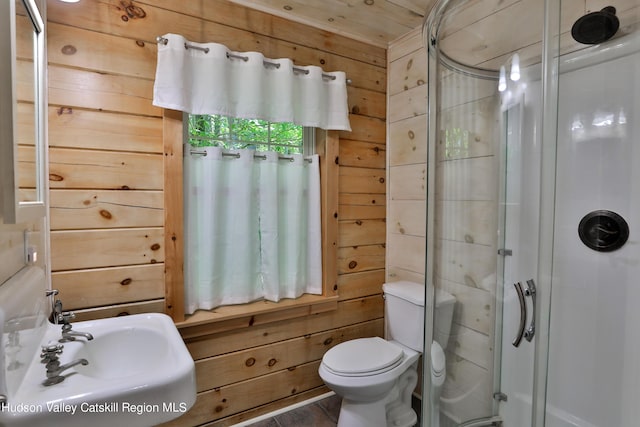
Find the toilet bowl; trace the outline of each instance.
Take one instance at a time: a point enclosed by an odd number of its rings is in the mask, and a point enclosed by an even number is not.
[[[337,345],[326,352],[319,368],[319,375],[330,389],[343,398],[337,427],[409,427],[417,424],[417,415],[411,406],[412,395],[418,381],[417,366],[424,344],[424,285],[406,281],[383,284],[385,303],[385,339],[378,337],[354,339]],[[451,302],[456,300],[449,295],[447,304],[441,305],[441,309],[453,311]],[[439,338],[448,340],[448,327],[439,332]],[[450,320],[452,316],[448,314],[444,318]]]

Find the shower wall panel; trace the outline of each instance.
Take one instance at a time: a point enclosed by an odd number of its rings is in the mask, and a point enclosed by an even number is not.
[[[598,48],[586,51],[584,57],[594,58],[588,66],[561,74],[558,131],[555,234],[548,391],[548,427],[565,426],[568,415],[584,426],[635,426],[640,416],[637,401],[640,373],[638,362],[640,335],[637,328],[640,318],[637,303],[640,293],[636,278],[640,275],[640,251],[638,247],[640,223],[640,97],[640,55],[638,48],[640,37],[633,35],[624,42],[636,45],[635,53],[603,62]],[[613,211],[625,219],[629,227],[629,239],[621,248],[611,251],[596,251],[583,244],[578,234],[579,223],[584,216],[595,210]],[[600,239],[616,231],[602,223],[595,229],[584,231]]]

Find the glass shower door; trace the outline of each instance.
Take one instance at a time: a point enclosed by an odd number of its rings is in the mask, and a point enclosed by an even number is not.
[[[522,91],[508,102],[502,104],[500,119],[501,136],[500,141],[501,164],[499,224],[498,275],[498,309],[497,327],[502,331],[495,346],[500,349],[499,376],[496,380],[495,398],[500,402],[499,415],[506,425],[526,426],[531,424],[532,415],[535,356],[536,311],[537,307],[538,255],[541,143],[534,138],[539,124],[537,119],[540,103],[540,81],[532,80],[528,75],[527,92]]]

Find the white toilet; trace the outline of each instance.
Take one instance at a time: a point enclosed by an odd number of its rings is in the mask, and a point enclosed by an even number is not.
[[[424,285],[406,281],[383,284],[385,303],[385,325],[387,340],[377,337],[356,339],[339,344],[326,352],[319,368],[319,374],[327,386],[343,399],[337,427],[408,427],[417,424],[417,416],[411,405],[411,397],[418,380],[417,369],[418,358],[423,350],[424,336]],[[448,338],[455,300],[451,295],[438,291],[436,311],[436,317],[441,316],[437,323],[444,326],[448,320],[448,326],[434,331],[434,338],[441,341]]]

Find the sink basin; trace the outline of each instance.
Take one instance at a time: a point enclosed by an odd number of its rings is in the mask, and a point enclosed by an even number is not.
[[[33,427],[57,425],[85,427],[118,426],[151,426],[172,420],[188,410],[195,402],[196,392],[194,363],[171,318],[163,314],[152,313],[73,323],[73,330],[92,334],[94,339],[90,341],[78,336],[76,340],[64,343],[63,353],[59,355],[60,363],[65,364],[80,358],[88,360],[87,366],[77,365],[62,372],[65,381],[49,386],[43,386],[46,369],[40,358],[39,352],[35,354],[26,371],[24,378],[13,394],[8,396],[8,405],[0,413],[0,425]],[[61,336],[61,326],[48,324],[41,345],[56,343]]]
[[[154,375],[164,370],[166,361],[162,357],[170,351],[168,340],[157,331],[146,327],[135,327],[127,326],[122,329],[97,336],[91,342],[81,345],[80,349],[74,353],[73,359],[83,358],[91,362],[87,366],[80,365],[75,368],[78,373],[92,377],[106,379],[114,379],[140,375]],[[127,351],[120,351],[121,347]]]

